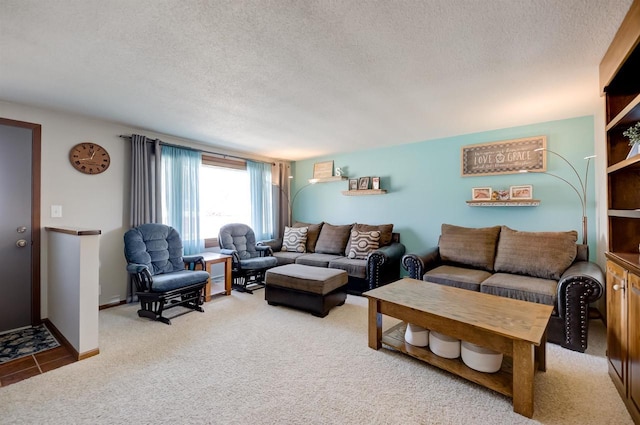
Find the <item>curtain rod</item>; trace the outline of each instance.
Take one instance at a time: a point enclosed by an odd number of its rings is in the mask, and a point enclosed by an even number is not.
[[[163,142],[159,139],[147,139],[147,143],[158,141],[160,142],[160,145],[185,149],[202,153],[220,156],[224,158],[232,158],[246,161],[250,161],[268,164],[275,166],[276,164],[272,162],[253,159],[234,155],[215,152],[202,150],[184,146]],[[131,136],[125,135],[120,135],[119,138],[131,139]]]

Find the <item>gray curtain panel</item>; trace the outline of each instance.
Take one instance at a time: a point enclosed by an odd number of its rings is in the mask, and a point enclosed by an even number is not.
[[[161,173],[160,169],[161,165],[160,157],[161,153],[160,140],[149,141],[145,136],[137,135],[131,135],[131,199],[130,222],[131,227],[135,227],[146,223],[161,223]]]
[[[289,219],[289,201],[290,197],[289,190],[289,181],[290,167],[288,163],[282,162],[277,162],[272,166],[273,184],[274,216],[274,238],[283,238],[285,226],[291,226]]]
[[[161,163],[160,159],[161,151],[159,140],[149,140],[144,136],[133,134],[131,138],[131,169],[130,224],[131,228],[147,223],[161,223]],[[137,298],[132,280],[129,276],[127,295],[127,302],[137,302]]]

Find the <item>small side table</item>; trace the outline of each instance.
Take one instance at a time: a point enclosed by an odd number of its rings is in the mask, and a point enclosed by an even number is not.
[[[205,269],[209,274],[209,278],[205,288],[205,300],[206,302],[210,301],[213,295],[223,294],[230,295],[232,287],[232,257],[233,256],[210,252],[205,252],[198,254],[203,257],[205,264]],[[211,266],[217,263],[225,263],[225,279],[224,290],[220,290],[212,292],[211,271]]]

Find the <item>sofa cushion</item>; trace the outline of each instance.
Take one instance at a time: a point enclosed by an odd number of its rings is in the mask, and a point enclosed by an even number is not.
[[[293,226],[294,228],[303,227],[308,227],[307,239],[306,246],[306,252],[314,253],[316,245],[320,231],[323,225],[323,221],[317,224],[306,223],[302,222],[296,222]]]
[[[360,232],[378,231],[381,233],[379,245],[381,247],[389,245],[392,241],[393,235],[393,224],[372,225],[356,223],[351,230],[361,231]],[[344,255],[348,255],[348,251],[350,246],[351,237],[347,246],[347,251]]]
[[[481,292],[494,295],[532,302],[555,306],[557,298],[557,289],[558,281],[551,279],[547,279],[503,273],[496,273],[481,283]]]
[[[359,259],[352,259],[341,257],[337,259],[331,260],[328,267],[332,269],[338,269],[346,271],[348,275],[359,278],[366,279],[367,273],[367,260]]]
[[[278,266],[282,265],[291,264],[295,263],[296,259],[305,254],[303,253],[283,251],[278,252],[274,252],[273,255],[277,260]]]
[[[304,254],[297,258],[295,263],[297,264],[327,268],[331,260],[342,258],[341,256],[328,254],[314,253],[307,253],[309,254]]]
[[[444,265],[435,268],[425,273],[423,277],[424,281],[441,284],[474,291],[479,291],[481,283],[490,277],[492,273],[482,270],[465,268],[454,266]]]
[[[548,279],[559,280],[562,274],[574,261],[577,251],[576,245],[577,231],[557,232],[529,232],[517,231],[502,225],[495,262],[495,272],[513,273]]]
[[[489,271],[493,271],[496,252],[496,246],[501,227],[497,226],[482,228],[468,228],[447,224],[442,224],[441,229],[441,234],[439,242],[439,253],[443,262],[474,267]]]
[[[350,238],[350,244],[348,247],[348,253],[347,257],[351,259],[366,259],[369,253],[378,249],[379,247],[380,235],[381,235],[379,231],[373,231],[363,232],[352,230]]]
[[[333,225],[326,223],[324,223],[321,229],[315,248],[315,253],[342,255],[344,255],[345,250],[352,226],[353,225]]]
[[[302,253],[306,252],[306,246],[308,230],[308,227],[302,227],[294,228],[286,226],[285,227],[281,251],[286,251]]]

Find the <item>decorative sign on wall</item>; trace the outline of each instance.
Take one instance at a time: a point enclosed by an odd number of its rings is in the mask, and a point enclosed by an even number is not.
[[[546,171],[546,151],[541,149],[546,149],[546,135],[533,137],[464,146],[461,150],[461,172],[462,176],[509,174],[518,173],[522,170],[533,171]]]
[[[313,179],[320,179],[334,176],[333,175],[333,161],[327,161],[325,162],[315,163],[313,171]]]

